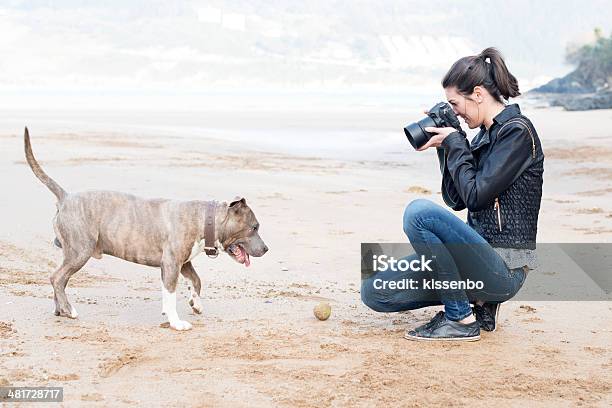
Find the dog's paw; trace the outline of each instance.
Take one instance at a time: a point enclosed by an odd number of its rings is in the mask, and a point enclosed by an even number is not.
[[[75,308],[71,305],[70,308],[70,313],[68,317],[73,318],[71,319],[76,319],[78,317],[78,313]]]
[[[203,310],[203,306],[198,302],[192,305],[191,306],[192,310],[197,314],[202,314]]]
[[[198,314],[201,314],[203,310],[203,307],[198,296],[193,296],[192,294],[189,299],[189,304],[194,312]]]
[[[189,322],[181,320],[176,320],[178,321],[170,322],[170,327],[178,331],[184,331],[192,329],[192,325]]]

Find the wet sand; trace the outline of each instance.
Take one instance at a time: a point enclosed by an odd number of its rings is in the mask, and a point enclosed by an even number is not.
[[[201,254],[193,263],[203,282],[203,315],[194,315],[187,303],[187,282],[179,282],[178,312],[195,327],[190,332],[173,332],[163,324],[158,270],[107,257],[92,260],[71,279],[66,293],[80,314],[77,320],[54,317],[48,277],[61,260],[61,251],[52,247],[55,198],[33,175],[23,159],[22,126],[13,130],[0,125],[0,169],[2,173],[0,215],[0,385],[64,386],[65,406],[315,406],[433,406],[610,406],[612,402],[612,302],[508,302],[502,306],[500,329],[471,344],[425,344],[403,340],[404,329],[426,322],[436,311],[426,309],[396,314],[379,314],[360,303],[360,242],[405,242],[400,220],[406,203],[421,196],[442,203],[434,152],[415,154],[401,137],[374,160],[353,153],[347,144],[347,154],[295,154],[201,134],[178,137],[167,132],[64,130],[50,123],[43,133],[30,124],[33,148],[44,169],[67,190],[112,189],[147,197],[230,200],[236,195],[244,195],[261,222],[261,234],[271,251],[245,268],[223,255],[213,260]],[[612,242],[612,111],[568,112],[546,109],[529,112],[542,138],[546,156],[545,181],[538,237],[539,242]],[[395,113],[355,118],[368,125],[373,136],[388,135],[401,120]],[[322,299],[332,304],[332,317],[323,323],[315,319],[311,310]]]

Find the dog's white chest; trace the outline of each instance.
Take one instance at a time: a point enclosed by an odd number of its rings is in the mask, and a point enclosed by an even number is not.
[[[191,253],[187,261],[186,262],[190,261],[197,256],[204,250],[205,246],[205,239],[201,239],[203,240],[195,241],[192,247]]]

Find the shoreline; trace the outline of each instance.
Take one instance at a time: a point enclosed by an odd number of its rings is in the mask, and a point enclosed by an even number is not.
[[[404,116],[396,112],[326,117],[309,124],[318,115],[279,118],[271,114],[259,123],[259,131],[277,123],[278,135],[285,131],[289,146],[296,127],[309,134],[324,129],[342,129],[346,120],[349,135],[363,123],[372,139],[389,134],[380,160],[351,156],[356,145],[374,150],[365,133],[352,145],[342,138],[329,158],[297,151],[280,152],[248,142],[253,133],[253,121],[218,116],[219,121],[232,119],[230,131],[243,137],[232,141],[205,137],[207,132],[180,135],[113,128],[114,123],[82,129],[35,117],[29,127],[34,153],[47,173],[68,191],[95,189],[116,190],[145,197],[232,200],[237,194],[246,198],[261,224],[261,235],[271,250],[247,269],[223,255],[213,261],[201,255],[193,263],[203,282],[203,315],[194,315],[187,303],[187,281],[178,282],[178,315],[194,324],[190,332],[178,333],[163,327],[158,269],[136,265],[110,257],[91,261],[71,279],[66,293],[80,314],[76,321],[52,316],[53,299],[48,277],[61,260],[61,251],[52,247],[55,197],[35,178],[23,159],[23,127],[12,129],[21,117],[0,120],[2,190],[10,193],[0,203],[0,385],[64,385],[64,403],[80,406],[182,405],[187,406],[354,406],[407,404],[484,406],[514,404],[607,406],[612,404],[611,336],[612,302],[553,302],[516,299],[502,305],[500,329],[469,345],[416,343],[403,340],[403,331],[428,321],[437,308],[390,314],[372,312],[360,300],[360,242],[406,242],[400,221],[407,202],[424,197],[442,205],[435,152],[415,153],[401,131]],[[612,242],[612,147],[612,111],[575,112],[528,110],[542,140],[546,156],[542,208],[540,212],[538,242]],[[313,317],[313,307],[322,300],[331,304],[332,316],[324,323]],[[474,378],[487,378],[486,386],[474,388]],[[584,123],[597,123],[596,133]]]

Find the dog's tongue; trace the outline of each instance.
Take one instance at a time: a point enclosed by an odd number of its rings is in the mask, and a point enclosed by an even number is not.
[[[244,260],[244,266],[246,266],[248,268],[251,263],[251,260],[249,259],[249,255],[247,251],[243,247],[239,246],[238,247],[239,251],[240,249],[240,254],[241,256]]]

